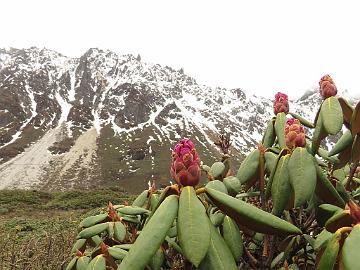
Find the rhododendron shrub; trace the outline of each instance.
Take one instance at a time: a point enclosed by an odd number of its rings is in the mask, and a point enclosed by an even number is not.
[[[274,117],[269,120],[261,142],[253,148],[237,168],[232,168],[230,160],[232,155],[231,134],[221,134],[215,144],[221,151],[222,157],[211,165],[201,164],[201,153],[197,152],[195,144],[189,139],[183,139],[176,143],[169,156],[170,175],[174,184],[158,190],[154,184],[142,192],[131,204],[115,205],[110,204],[100,214],[86,218],[79,224],[79,232],[72,251],[73,258],[67,266],[67,270],[94,269],[100,270],[113,269],[125,270],[198,269],[221,270],[254,269],[360,269],[359,251],[360,247],[360,166],[360,101],[355,107],[339,96],[331,76],[326,75],[320,81],[319,95],[324,99],[314,119],[308,120],[289,110],[288,96],[277,92],[274,102]],[[339,140],[329,148],[328,135],[337,135]]]

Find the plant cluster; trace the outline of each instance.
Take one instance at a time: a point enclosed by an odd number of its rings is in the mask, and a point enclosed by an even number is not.
[[[99,270],[112,269],[124,270],[197,269],[219,270],[252,269],[336,269],[356,270],[360,268],[359,252],[360,246],[360,208],[358,204],[360,193],[360,101],[354,109],[344,98],[338,97],[334,81],[327,75],[320,79],[320,91],[323,101],[313,123],[291,112],[287,95],[280,93],[276,94],[274,104],[274,117],[269,121],[261,143],[242,162],[236,174],[230,169],[230,134],[221,135],[216,143],[223,153],[222,159],[209,166],[202,164],[194,144],[188,139],[179,140],[172,152],[170,174],[177,183],[158,191],[154,184],[140,194],[132,204],[115,205],[109,204],[106,213],[88,217],[80,223],[78,236],[72,251],[74,256],[66,269],[71,270],[95,269]],[[332,149],[325,149],[322,143],[327,136],[340,133],[345,125],[346,129]],[[207,182],[204,186],[200,184],[201,175],[207,175]]]

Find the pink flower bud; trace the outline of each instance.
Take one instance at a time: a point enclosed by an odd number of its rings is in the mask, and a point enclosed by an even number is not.
[[[191,140],[187,139],[181,139],[176,145],[173,150],[172,155],[172,162],[170,170],[171,175],[176,181],[179,185],[186,186],[195,186],[199,183],[201,174],[200,165],[200,159],[197,153],[194,145]]]
[[[286,115],[289,111],[288,96],[285,94],[278,92],[275,96],[274,105],[273,103],[274,113],[275,115],[279,113],[284,112]]]
[[[326,75],[322,77],[319,82],[320,88],[320,95],[325,99],[329,97],[334,96],[337,94],[337,89],[332,78],[328,75]]]
[[[288,148],[292,149],[298,147],[305,147],[306,143],[305,135],[303,126],[301,125],[299,120],[293,118],[289,118],[291,119],[288,119],[286,124],[285,127],[285,141]]]

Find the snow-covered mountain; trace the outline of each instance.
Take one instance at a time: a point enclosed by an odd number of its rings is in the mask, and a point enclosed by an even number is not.
[[[0,188],[10,187],[54,189],[83,188],[99,185],[120,185],[131,192],[143,189],[149,180],[156,179],[158,183],[169,182],[168,168],[170,160],[170,149],[177,140],[183,137],[190,137],[195,141],[205,163],[213,162],[220,154],[213,143],[220,131],[230,132],[233,143],[232,153],[237,161],[261,140],[261,135],[266,123],[272,116],[272,100],[249,94],[240,89],[213,88],[198,84],[195,79],[188,76],[182,70],[175,70],[170,67],[142,62],[140,56],[126,55],[118,55],[113,52],[90,48],[81,58],[70,58],[46,49],[31,48],[29,49],[0,49]],[[291,102],[291,111],[299,113],[312,121],[321,101],[315,88],[299,99]]]

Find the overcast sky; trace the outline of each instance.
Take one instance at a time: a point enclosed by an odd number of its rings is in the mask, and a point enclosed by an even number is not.
[[[0,5],[0,47],[11,47],[21,48],[33,46],[44,47],[55,50],[68,56],[79,57],[90,47],[96,47],[113,50],[119,54],[138,53],[142,56],[143,61],[168,65],[177,68],[183,67],[186,73],[194,77],[200,83],[212,86],[239,87],[256,94],[271,97],[278,91],[288,92],[291,97],[297,97],[307,89],[316,86],[321,76],[327,73],[331,75],[340,90],[346,89],[360,96],[360,3],[356,1],[313,1],[268,0],[260,1],[253,0],[243,1],[202,1],[196,0],[184,1],[152,1],[148,0],[136,1],[104,0],[100,1],[78,0],[45,1],[25,0],[1,0]]]

